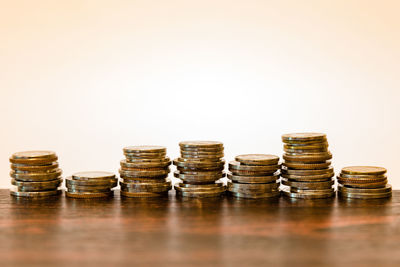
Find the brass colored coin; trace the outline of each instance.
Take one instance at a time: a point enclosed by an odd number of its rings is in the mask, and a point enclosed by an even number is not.
[[[180,157],[180,161],[185,162],[199,162],[212,163],[219,162],[224,159],[218,158],[196,158],[190,157],[186,158]]]
[[[289,181],[302,182],[322,182],[331,180],[331,179],[334,175],[335,174],[323,175],[312,175],[303,176],[295,175],[281,174],[281,177],[284,178],[288,179]]]
[[[327,148],[315,149],[304,150],[298,149],[289,149],[285,148],[284,151],[289,154],[293,153],[296,154],[302,154],[319,153],[325,153],[329,152]]]
[[[195,174],[199,172],[209,173],[210,174],[215,173],[219,173],[223,171],[224,169],[224,167],[211,167],[193,168],[179,167],[178,165],[177,170],[181,172],[181,173],[188,174]]]
[[[165,186],[162,188],[152,187],[152,188],[150,187],[146,189],[138,187],[137,188],[124,186],[125,185],[121,185],[121,190],[126,192],[137,193],[163,193],[167,192],[173,188],[171,186],[167,187]]]
[[[80,185],[66,184],[66,186],[68,189],[77,190],[87,191],[98,190],[110,190],[112,189],[111,185],[104,185],[98,186],[100,185]],[[67,190],[70,191],[72,190]]]
[[[349,198],[366,199],[373,199],[384,198],[388,198],[392,196],[392,192],[378,193],[351,193],[342,191],[338,191],[338,195],[341,197],[345,198]]]
[[[321,182],[301,182],[291,181],[287,179],[283,178],[281,180],[282,185],[289,186],[293,188],[304,189],[316,190],[317,189],[327,189],[332,188],[332,187],[334,184],[334,180],[330,180]]]
[[[163,168],[167,167],[171,165],[171,161],[157,162],[129,162],[124,159],[120,161],[121,168],[146,168],[144,169],[151,168]]]
[[[170,181],[166,181],[168,182],[158,183],[128,183],[120,182],[121,187],[124,191],[135,192],[163,192],[172,189],[172,186]]]
[[[154,177],[165,177],[165,175],[168,175],[170,170],[169,169],[169,168],[165,170],[147,171],[127,171],[120,169],[119,172],[121,176],[126,177],[136,178],[137,177],[147,178]]]
[[[335,173],[333,167],[330,167],[325,169],[307,170],[290,169],[283,167],[281,170],[282,175],[283,173],[291,175],[299,175],[303,176],[312,175],[331,174]]]
[[[217,152],[201,151],[187,151],[181,150],[181,152],[179,152],[183,155],[194,156],[207,156],[218,157],[222,157],[224,156],[224,152],[222,151]]]
[[[173,161],[173,163],[174,165],[179,167],[190,168],[214,168],[218,169],[225,166],[225,161],[223,160],[216,162],[207,162],[189,161],[181,161],[180,158],[178,158]]]
[[[49,181],[37,182],[28,182],[18,181],[12,178],[11,183],[11,184],[18,187],[18,191],[38,191],[51,190],[55,190],[59,187],[62,182],[62,179],[58,179]]]
[[[228,190],[229,195],[239,198],[255,199],[268,198],[276,198],[280,197],[281,194],[280,191],[276,190],[271,192],[265,193],[250,194],[248,193],[240,193],[229,191]]]
[[[78,189],[74,187],[73,188],[67,187],[67,191],[70,193],[107,193],[111,192],[111,188],[105,189],[98,189],[94,188],[86,189]]]
[[[58,158],[56,154],[54,152],[50,151],[25,151],[21,152],[18,152],[13,154],[10,158],[10,162],[16,164],[36,165],[36,164],[40,165],[46,163],[47,164],[57,160]]]
[[[332,154],[329,152],[323,152],[323,153],[303,154],[298,154],[292,153],[290,154],[286,153],[283,155],[283,159],[288,161],[307,162],[316,162],[329,160],[332,158]]]
[[[264,193],[269,192],[273,190],[278,190],[280,184],[279,182],[275,182],[266,184],[245,184],[228,182],[228,191],[240,193]]]
[[[188,187],[186,186],[180,186],[180,184],[178,184],[174,186],[175,190],[181,192],[185,192],[200,193],[204,192],[205,193],[222,193],[226,191],[226,187],[224,186],[211,187],[197,186]]]
[[[391,185],[387,184],[384,188],[370,188],[366,189],[362,188],[353,188],[341,185],[338,186],[338,191],[349,193],[385,193],[393,191]]]
[[[131,168],[121,167],[120,169],[124,171],[126,171],[131,172],[129,171],[139,172],[156,171],[168,171],[169,173],[169,167],[165,167],[161,168],[157,167],[147,168]]]
[[[383,188],[386,186],[387,182],[387,180],[383,180],[385,181],[376,182],[364,183],[352,183],[346,182],[346,183],[339,181],[338,182],[343,185],[347,187],[356,188],[360,188],[364,189],[371,188]]]
[[[344,174],[357,175],[382,175],[386,173],[387,171],[386,169],[382,167],[366,166],[351,166],[349,167],[344,167],[341,172]]]
[[[313,193],[295,193],[285,190],[283,190],[282,193],[286,196],[292,198],[311,199],[330,198],[335,196],[335,192],[334,191],[330,193],[317,193],[319,194]]]
[[[149,153],[143,154],[145,153],[124,153],[125,157],[129,160],[142,159],[163,159],[166,157],[166,153]]]
[[[387,180],[387,177],[375,178],[367,179],[369,178],[344,178],[340,176],[337,177],[337,178],[340,183],[366,183],[379,182]]]
[[[180,191],[176,191],[176,195],[179,197],[183,197],[200,198],[206,198],[222,196],[224,195],[225,191],[221,192],[212,192],[202,191],[194,192]]]
[[[57,169],[52,172],[31,172],[33,173],[28,172],[22,173],[18,173],[12,170],[10,173],[10,176],[15,179],[19,181],[45,181],[54,180],[60,177],[62,173],[61,169]]]
[[[223,186],[223,183],[221,182],[213,182],[215,183],[205,184],[200,184],[198,185],[194,184],[180,183],[177,185],[181,188],[186,188],[184,187],[191,188],[197,188],[201,189],[206,188],[206,189],[210,188],[221,187]]]
[[[309,141],[318,141],[320,142],[326,140],[326,134],[320,133],[313,133],[309,132],[311,133],[297,133],[283,134],[282,136],[282,140],[283,142],[288,141],[294,141],[298,142]]]
[[[297,150],[306,150],[323,149],[327,149],[329,145],[328,144],[327,142],[319,142],[321,143],[307,144],[284,144],[284,149]]]
[[[235,161],[236,161],[243,165],[277,165],[279,161],[279,157],[274,155],[266,154],[243,154],[245,155],[240,155],[235,157]]]
[[[224,149],[223,145],[222,147],[211,147],[207,148],[205,147],[180,147],[180,151],[183,152],[208,152],[219,153],[223,153]]]
[[[85,172],[79,172],[72,175],[72,179],[77,180],[97,180],[95,181],[102,180],[110,180],[116,177],[114,173],[109,172],[97,171],[87,171]]]
[[[66,191],[65,194],[67,197],[76,198],[96,198],[109,197],[113,196],[114,192],[115,191],[105,192],[88,193],[86,192],[70,192]]]
[[[174,172],[174,177],[181,179],[184,183],[191,184],[206,184],[213,183],[221,178],[225,177],[224,176],[224,173],[219,173],[219,175],[210,175],[212,176],[206,175],[198,175],[182,174],[178,171]]]
[[[219,149],[223,148],[223,144],[222,142],[214,141],[182,141],[184,142],[180,142],[179,145],[182,148],[215,148],[213,149],[221,148]]]
[[[121,196],[126,197],[163,197],[168,195],[168,191],[159,193],[147,192],[130,192],[121,190],[120,192]]]
[[[142,178],[138,177],[136,178],[122,177],[120,178],[124,178],[122,180],[123,183],[163,183],[167,181],[166,177],[167,178],[168,176],[166,175],[166,176],[159,178],[158,177],[154,178]]]
[[[150,146],[147,145],[143,146],[130,146],[123,148],[123,152],[126,153],[166,153],[167,150],[166,147],[160,146]]]
[[[34,166],[36,165],[15,164],[11,164],[11,169],[16,171],[25,172],[41,172],[52,171],[58,168],[59,166],[60,165],[56,162],[51,163],[46,165],[40,165]]]
[[[23,197],[36,198],[53,196],[60,195],[62,192],[62,190],[54,190],[46,191],[28,192],[21,192],[13,190],[10,190],[10,194],[13,196],[19,197]]]
[[[229,170],[234,170],[247,171],[256,172],[275,171],[279,169],[280,167],[278,164],[274,165],[261,165],[263,166],[255,165],[244,165],[237,161],[230,161],[229,164]]]
[[[227,175],[230,180],[232,180],[232,182],[241,183],[253,184],[268,183],[274,182],[278,180],[279,178],[279,173],[273,174],[275,175],[265,176],[249,176],[233,175],[233,174],[229,172]]]
[[[101,179],[97,180],[93,179],[89,180],[75,180],[70,176],[65,178],[66,186],[70,186],[68,185],[75,186],[106,186],[113,187],[117,186],[117,184],[118,180],[116,178],[106,179]]]
[[[358,179],[362,180],[363,179],[371,180],[378,179],[383,179],[387,178],[386,174],[376,175],[362,175],[348,174],[340,173],[339,176],[344,179],[354,179],[354,180]]]
[[[233,175],[242,176],[267,176],[276,175],[274,174],[278,171],[277,170],[265,171],[246,171],[240,170],[230,169],[230,171]]]
[[[198,161],[201,160],[216,161],[220,161],[223,157],[223,155],[222,154],[218,155],[192,155],[182,154],[181,152],[181,158],[185,159]]]
[[[336,191],[332,188],[326,189],[303,189],[291,187],[290,190],[290,192],[295,193],[301,193],[318,194],[330,194],[335,192]]]
[[[323,169],[327,168],[331,165],[331,161],[327,161],[322,163],[311,163],[293,162],[289,162],[285,161],[282,165],[288,168],[294,169],[305,170]]]
[[[153,158],[155,159],[149,158],[127,158],[125,159],[126,163],[152,163],[156,164],[156,163],[160,164],[162,163],[169,162],[171,161],[169,157],[165,156],[167,157],[159,158]]]

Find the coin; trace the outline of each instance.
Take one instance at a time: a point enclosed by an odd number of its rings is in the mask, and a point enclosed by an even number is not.
[[[146,146],[141,145],[139,146],[130,146],[123,148],[123,152],[126,153],[166,153],[167,150],[166,147],[160,146],[154,146],[144,145]]]
[[[331,161],[327,161],[322,163],[309,163],[295,162],[285,161],[282,165],[288,168],[294,169],[298,169],[303,170],[308,169],[312,170],[317,169],[323,169],[327,168],[331,165]]]
[[[228,182],[228,191],[240,193],[262,193],[269,192],[273,190],[277,190],[278,189],[280,184],[279,182],[275,182],[266,184],[245,184]]]
[[[65,194],[67,197],[76,198],[96,198],[109,197],[113,196],[114,192],[115,191],[105,192],[98,192],[94,193],[86,192],[70,192],[66,191]]]
[[[124,159],[120,161],[121,168],[162,168],[169,167],[167,166],[171,165],[171,161],[157,162],[129,162]]]
[[[124,178],[121,180],[126,183],[162,183],[166,182],[167,179],[166,179],[168,175],[163,176],[165,177],[158,177],[148,178],[134,177],[136,178],[124,177],[123,176],[120,178]]]
[[[231,171],[234,170],[246,171],[257,172],[274,171],[278,170],[280,166],[278,164],[272,165],[261,165],[263,166],[257,165],[244,165],[237,161],[230,161],[229,164],[229,168]]]
[[[21,151],[23,152],[18,152],[13,154],[10,158],[10,162],[14,164],[21,164],[32,165],[47,164],[57,160],[58,158],[56,154],[54,152],[50,151]]]
[[[166,154],[164,153],[150,153],[142,154],[144,153],[139,154],[129,153],[124,153],[125,156],[127,160],[132,161],[133,161],[136,159],[152,159],[165,158],[166,156]]]
[[[72,175],[72,179],[77,180],[97,180],[95,181],[102,180],[110,180],[116,177],[114,173],[109,172],[97,171],[86,171],[84,172],[79,172]]]
[[[222,142],[214,141],[183,141],[185,142],[180,142],[179,145],[182,148],[213,148],[215,149],[224,147]]]
[[[39,182],[28,182],[18,181],[14,179],[12,179],[10,184],[17,186],[19,191],[37,191],[52,190],[56,190],[60,185],[62,183],[62,179],[58,179],[54,180]]]
[[[327,148],[315,149],[304,150],[298,149],[286,149],[285,147],[284,151],[287,153],[291,154],[294,153],[292,154],[300,153],[304,154],[317,153],[324,153],[328,152],[328,150]]]
[[[326,135],[322,133],[313,133],[309,132],[311,133],[297,133],[283,134],[282,136],[282,140],[283,142],[288,141],[304,142],[311,141],[322,141],[326,140]]]
[[[338,176],[338,181],[341,183],[360,183],[358,184],[365,183],[370,183],[386,181],[387,179],[386,177],[378,178],[373,178],[369,179],[365,178],[354,178],[356,179],[349,178],[344,178],[340,176]]]
[[[166,156],[162,158],[128,158],[127,158],[124,160],[128,163],[155,163],[153,164],[160,163],[158,164],[163,163],[167,161],[170,162],[170,158]]]
[[[385,193],[393,191],[391,185],[387,184],[385,187],[381,188],[354,188],[341,185],[338,186],[338,190],[343,192],[354,193]]]
[[[382,175],[386,173],[387,171],[386,169],[381,167],[367,166],[351,166],[349,167],[344,167],[341,172],[344,174],[359,175]]]
[[[268,183],[275,182],[278,178],[279,180],[279,172],[273,175],[267,176],[249,176],[235,175],[229,172],[227,175],[230,180],[237,183],[246,183],[253,184],[264,183]]]
[[[291,181],[287,179],[283,178],[281,180],[282,185],[289,186],[292,188],[305,189],[309,189],[313,190],[318,189],[327,189],[331,188],[334,184],[334,180],[330,180],[321,182],[301,182]]]
[[[323,193],[319,194],[313,193],[303,193],[305,192],[299,193],[294,193],[289,191],[283,190],[282,193],[286,196],[290,197],[291,198],[312,199],[328,198],[336,196],[334,191],[330,193]]]
[[[13,190],[10,190],[10,194],[13,196],[19,197],[23,197],[36,198],[53,196],[60,195],[62,191],[63,190],[54,190],[46,191],[28,192],[21,192]]]
[[[235,161],[236,161],[243,165],[277,165],[279,161],[279,157],[274,155],[266,154],[245,154],[243,155],[239,155],[235,157]]]
[[[54,180],[58,178],[62,173],[61,169],[56,169],[52,172],[31,172],[17,173],[17,172],[13,170],[10,172],[10,176],[15,179],[21,181],[45,181]]]
[[[392,192],[376,193],[351,193],[343,191],[338,191],[338,195],[341,197],[348,198],[369,199],[386,198],[388,198],[392,196]]]
[[[329,152],[323,152],[321,153],[304,154],[298,153],[299,154],[293,153],[289,153],[291,154],[286,153],[283,155],[283,159],[288,161],[307,162],[317,162],[329,160],[332,158],[332,154]]]
[[[153,177],[165,177],[166,174],[167,176],[169,172],[169,168],[167,169],[160,170],[146,171],[128,171],[120,169],[119,172],[123,177],[129,177],[133,178],[138,177],[148,178]]]
[[[297,150],[306,150],[323,149],[327,149],[329,145],[328,144],[327,142],[319,142],[321,143],[307,144],[301,144],[303,143],[297,144],[284,144],[284,149]]]
[[[300,176],[309,175],[314,175],[329,174],[333,174],[334,172],[334,171],[333,167],[331,167],[324,169],[306,170],[290,169],[283,167],[282,168],[281,172],[286,174],[293,175],[302,175]]]
[[[168,182],[160,183],[130,183],[120,182],[121,187],[124,191],[133,192],[163,192],[168,191],[172,188],[171,183],[169,180]]]
[[[225,192],[209,192],[205,191],[195,192],[177,191],[176,190],[176,195],[179,197],[183,197],[200,198],[208,198],[212,197],[223,196]]]
[[[334,176],[333,172],[332,174],[312,175],[301,176],[299,175],[295,175],[283,174],[282,172],[281,177],[284,178],[288,179],[292,181],[305,182],[318,182],[329,181]]]
[[[167,196],[168,194],[168,192],[157,193],[149,192],[133,192],[123,191],[121,190],[120,192],[121,196],[126,197],[160,197]]]
[[[174,165],[179,167],[190,168],[215,168],[220,169],[218,168],[224,167],[225,161],[223,160],[216,162],[207,162],[189,161],[182,161],[180,160],[182,159],[178,158],[173,161],[173,163]]]
[[[67,192],[72,193],[107,193],[111,192],[111,188],[103,189],[94,188],[84,189],[80,189],[73,187],[72,188],[68,187],[67,188]]]
[[[259,199],[262,198],[275,198],[280,197],[281,194],[280,191],[275,190],[277,191],[273,191],[266,193],[262,193],[252,194],[240,193],[229,191],[228,190],[229,195],[239,198]]]
[[[334,193],[334,189],[333,188],[323,189],[304,189],[291,187],[290,190],[290,192],[295,193],[315,194],[329,194]]]
[[[113,187],[117,186],[117,181],[119,181],[115,178],[107,179],[103,179],[95,180],[97,179],[85,180],[76,180],[72,179],[72,176],[70,176],[65,178],[66,185],[88,186],[108,186]]]
[[[226,191],[226,187],[224,186],[215,186],[211,187],[199,186],[189,186],[191,187],[186,186],[182,186],[179,184],[178,184],[174,186],[174,187],[176,191],[186,192],[199,193],[207,192],[208,193],[222,193]]]
[[[226,175],[223,173],[219,173],[215,175],[205,175],[193,174],[195,175],[187,174],[183,174],[178,171],[175,171],[173,176],[182,180],[186,183],[195,184],[199,184],[212,183],[219,179],[224,177]]]
[[[374,175],[356,175],[340,173],[338,176],[343,179],[354,179],[354,180],[358,179],[362,180],[363,179],[371,179],[369,180],[378,179],[383,179],[387,178],[386,174]]]
[[[201,184],[197,185],[184,183],[179,183],[178,186],[182,188],[184,187],[193,188],[212,188],[219,187],[223,186],[223,183],[221,182],[214,182],[216,183],[205,184]]]
[[[15,164],[11,164],[11,169],[16,171],[31,172],[42,172],[51,171],[58,168],[59,166],[60,165],[56,162],[52,162],[51,164],[43,165],[33,165]]]
[[[387,180],[383,180],[385,181],[376,182],[364,183],[350,183],[348,182],[344,183],[341,181],[337,181],[341,184],[347,187],[356,188],[362,188],[366,189],[369,188],[384,188],[386,185],[387,184]]]

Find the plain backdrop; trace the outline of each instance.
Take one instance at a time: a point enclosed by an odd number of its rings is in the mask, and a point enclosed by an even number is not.
[[[282,155],[281,134],[291,132],[314,131],[327,133],[336,171],[348,165],[376,165],[387,167],[390,184],[400,190],[400,166],[398,156],[400,152],[400,30],[399,1],[254,1],[183,0],[179,1],[85,1],[81,0],[55,1],[0,1],[0,106],[1,112],[0,187],[10,187],[8,158],[14,151],[48,149],[56,151],[65,176],[83,170],[101,170],[117,172],[123,146],[149,144],[167,146],[170,158],[178,157],[178,142],[185,140],[218,140],[224,142],[227,161],[242,153],[266,153]]]

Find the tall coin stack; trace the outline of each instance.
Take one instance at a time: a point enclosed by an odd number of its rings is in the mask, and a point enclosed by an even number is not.
[[[280,184],[279,179],[279,157],[274,155],[262,154],[248,154],[235,157],[235,161],[231,161],[229,164],[229,169],[228,178],[232,181],[228,183],[228,192],[235,197],[248,198],[264,198],[279,197],[280,193],[279,188]]]
[[[11,183],[14,187],[10,192],[11,195],[19,197],[44,197],[58,195],[63,191],[58,188],[62,182],[61,176],[62,172],[57,161],[58,158],[55,152],[49,151],[25,151],[15,153],[10,157],[11,169],[10,175],[12,178]]]
[[[123,151],[126,158],[119,163],[121,167],[119,171],[122,181],[120,181],[121,191],[121,195],[127,197],[156,197],[168,195],[168,191],[172,188],[171,181],[167,179],[170,171],[169,165],[171,165],[170,159],[166,155],[166,148],[161,146],[130,146],[124,148]]]
[[[175,159],[173,163],[178,168],[173,175],[183,181],[175,186],[176,194],[183,197],[217,197],[223,195],[226,190],[226,188],[221,181],[217,181],[225,176],[224,169],[225,161],[223,160],[224,154],[224,150],[223,143],[214,141],[187,141],[179,143],[181,153],[181,157]]]
[[[322,133],[294,133],[292,134],[286,134],[282,135],[282,140],[284,144],[284,153],[283,157],[284,161],[282,165],[281,174],[281,181],[283,185],[288,187],[283,190],[284,195],[295,198],[313,199],[334,197],[335,193],[333,187],[334,183],[334,170],[331,164],[332,155],[329,151],[326,135]]]
[[[114,192],[112,189],[117,186],[117,179],[115,174],[110,172],[96,171],[88,171],[86,172],[80,172],[76,173],[69,177],[65,178],[67,191],[65,193],[67,197],[76,198],[98,198],[109,197],[113,196]]]
[[[392,193],[392,189],[391,185],[387,184],[387,178],[386,174],[387,170],[383,167],[365,166],[352,166],[343,168],[337,178],[339,183],[338,190],[338,195],[342,197],[351,198],[367,199],[382,198],[386,198],[391,197]]]

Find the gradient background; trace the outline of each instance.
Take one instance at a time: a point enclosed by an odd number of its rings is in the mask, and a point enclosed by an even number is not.
[[[10,187],[8,158],[13,152],[34,149],[50,149],[56,151],[65,175],[84,170],[104,170],[117,172],[124,145],[154,144],[167,146],[171,158],[178,156],[178,142],[190,139],[219,140],[225,143],[227,161],[241,153],[263,153],[282,154],[281,134],[302,131],[318,131],[327,133],[336,171],[347,165],[377,165],[387,167],[390,182],[400,190],[400,166],[398,156],[400,152],[400,30],[399,1],[190,1],[0,1],[0,110],[1,130],[0,169],[2,176],[0,187]]]

